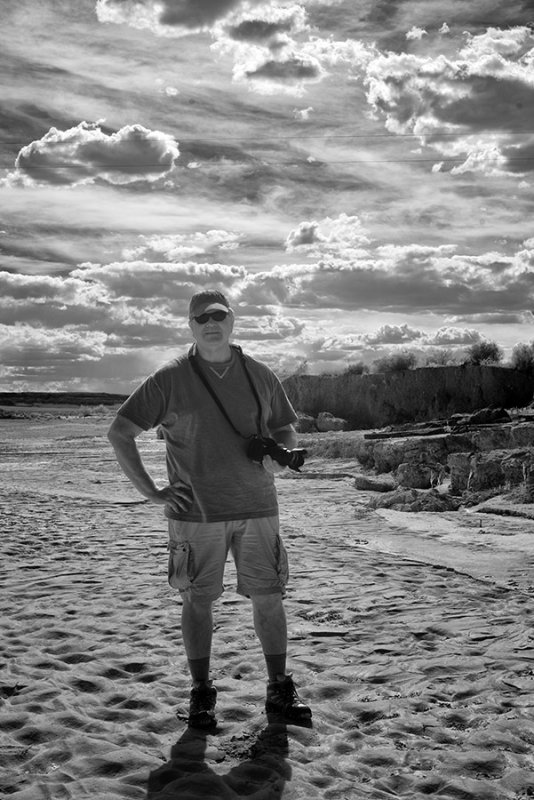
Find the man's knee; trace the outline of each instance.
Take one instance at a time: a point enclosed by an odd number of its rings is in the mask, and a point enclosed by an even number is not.
[[[204,615],[211,613],[213,604],[213,599],[200,596],[196,596],[190,593],[184,593],[182,596],[182,613]]]
[[[276,593],[253,595],[251,597],[252,604],[255,609],[268,612],[283,608],[283,595],[278,592]]]

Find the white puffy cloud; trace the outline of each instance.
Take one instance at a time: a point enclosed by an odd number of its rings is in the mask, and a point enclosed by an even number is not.
[[[291,307],[313,308],[370,309],[412,312],[459,313],[521,311],[534,300],[534,274],[531,249],[523,247],[513,256],[495,252],[487,252],[477,256],[456,253],[456,246],[391,245],[358,247],[366,233],[348,217],[341,217],[336,220],[327,219],[328,225],[305,223],[290,234],[289,240],[296,243],[292,250],[314,257],[309,262],[284,265],[271,270],[247,276],[240,289],[244,300],[259,307],[282,303]],[[300,244],[304,240],[310,244]]]
[[[244,339],[248,342],[255,341],[284,341],[292,339],[302,333],[305,327],[303,322],[293,317],[284,316],[278,313],[260,316],[243,316],[243,309],[237,308],[236,331],[238,337]]]
[[[282,264],[266,272],[249,272],[243,267],[192,261],[151,261],[158,254],[171,258],[189,243],[203,249],[237,243],[226,231],[215,230],[188,237],[147,237],[140,239],[140,247],[130,260],[102,264],[84,263],[67,276],[34,276],[0,272],[0,312],[6,330],[16,330],[17,351],[5,338],[0,350],[6,349],[6,364],[14,366],[18,354],[26,345],[31,369],[39,365],[39,347],[58,344],[64,364],[109,357],[113,352],[154,349],[153,360],[190,342],[186,310],[192,292],[213,285],[225,291],[237,313],[236,335],[250,351],[277,368],[307,360],[314,371],[337,371],[356,359],[369,363],[385,349],[414,348],[423,355],[431,348],[464,347],[478,341],[481,334],[470,325],[490,326],[505,322],[532,326],[532,316],[526,310],[534,299],[534,239],[524,242],[508,257],[497,251],[477,256],[458,254],[454,246],[370,246],[362,250],[366,255],[355,256],[354,243],[367,235],[356,218],[342,215],[297,227],[294,234],[308,230],[312,243],[294,248],[317,248],[321,255],[304,263]],[[376,310],[394,319],[418,312],[418,323],[389,321],[373,330],[360,324],[360,315],[371,321]],[[79,353],[68,345],[78,337],[82,341]],[[435,331],[438,319],[448,322]],[[432,331],[426,332],[424,319],[428,319]],[[64,330],[66,339],[56,338],[59,330]]]
[[[27,300],[37,303],[48,304],[52,301],[62,304],[72,304],[93,306],[98,303],[108,303],[108,295],[102,286],[87,283],[74,277],[34,276],[0,271],[0,302]]]
[[[409,40],[419,40],[423,38],[423,36],[428,35],[426,30],[416,26],[413,26],[406,34],[406,38]]]
[[[227,252],[237,249],[239,245],[243,235],[223,230],[212,229],[204,233],[196,232],[185,234],[142,236],[140,237],[142,244],[124,251],[124,257],[128,260],[159,261],[163,258],[168,261],[178,261],[208,254],[216,254],[222,251]]]
[[[310,114],[315,110],[312,106],[306,108],[300,109],[294,108],[293,112],[295,119],[302,121],[306,121],[310,118]]]
[[[422,143],[433,148],[439,156],[441,171],[448,166],[454,174],[476,172],[490,176],[508,174],[524,175],[534,168],[534,137],[531,133],[534,103],[534,35],[527,26],[504,30],[492,28],[477,36],[467,35],[467,42],[457,50],[456,55],[447,57],[443,54],[422,56],[406,53],[381,53],[366,64],[364,78],[368,91],[368,101],[376,114],[384,116],[386,127],[392,132],[400,134],[412,133],[420,137]]]
[[[305,252],[310,256],[319,257],[329,256],[349,260],[355,257],[361,258],[367,255],[366,247],[370,244],[370,240],[358,217],[341,214],[335,218],[327,217],[320,221],[305,221],[300,223],[298,227],[289,233],[285,243],[288,252],[296,251]]]
[[[104,353],[107,335],[100,331],[86,331],[82,337],[79,330],[73,329],[47,330],[23,324],[9,325],[0,324],[0,351],[2,355],[2,363],[8,367],[27,366],[32,364],[38,367],[46,362],[46,369],[52,371],[58,363],[68,361],[92,361],[99,360]]]
[[[342,66],[361,71],[366,69],[373,59],[377,57],[379,51],[374,44],[367,44],[355,39],[338,40],[331,37],[323,38],[311,34],[310,37],[300,45],[301,51],[315,58],[323,65],[330,67]]]
[[[481,340],[481,335],[477,330],[471,329],[462,329],[451,327],[443,327],[434,333],[426,336],[426,344],[436,346],[465,345],[470,345]]]
[[[310,31],[305,10],[302,6],[295,4],[286,5],[264,4],[255,10],[248,8],[218,25],[214,30],[215,41],[211,48],[216,52],[231,55],[234,60],[233,78],[239,82],[246,82],[251,89],[259,93],[272,94],[281,92],[298,96],[304,92],[307,85],[322,80],[326,73],[318,56],[309,45]]]
[[[290,232],[286,241],[286,249],[290,252],[298,247],[314,245],[323,241],[325,241],[325,237],[319,232],[319,223],[316,221],[305,221],[300,223],[298,227]]]
[[[366,45],[353,39],[343,41],[315,36],[308,32],[307,28],[303,25],[287,31],[284,36],[263,44],[234,41],[223,35],[219,36],[213,48],[224,53],[230,52],[234,58],[233,80],[247,82],[250,89],[264,94],[282,92],[299,96],[303,95],[309,86],[320,82],[330,74],[330,70],[337,67],[343,70],[343,80],[346,80],[346,69],[364,71],[369,63],[376,57],[377,51],[374,45]]]
[[[513,28],[499,28],[491,27],[487,29],[485,33],[477,35],[466,33],[467,43],[459,52],[459,57],[474,61],[478,69],[487,71],[490,75],[501,70],[507,72],[511,65],[498,57],[514,59],[519,56],[518,67],[525,63],[529,63],[532,57],[533,42],[531,41],[532,31],[526,26],[518,26]]]
[[[158,307],[163,310],[185,311],[190,297],[193,293],[207,286],[219,286],[231,294],[233,285],[244,280],[246,273],[244,268],[217,264],[189,262],[179,263],[139,261],[114,262],[106,265],[87,263],[72,271],[71,275],[79,280],[103,286],[112,297],[122,299],[126,298],[133,303],[141,302],[146,306]]]
[[[440,328],[436,331],[430,333],[420,329],[414,328],[406,323],[399,325],[385,324],[375,331],[361,336],[359,340],[367,345],[401,345],[405,346],[414,343],[420,348],[432,347],[469,345],[480,340],[481,336],[477,330],[447,326]]]
[[[179,155],[179,148],[173,137],[160,131],[152,131],[140,125],[128,125],[113,133],[106,133],[99,123],[82,122],[77,126],[64,131],[52,128],[40,139],[22,148],[16,158],[16,171],[9,176],[11,181],[18,179],[35,184],[71,185],[92,183],[98,180],[109,184],[124,185],[139,181],[153,182],[168,174],[172,170]]]
[[[406,324],[401,325],[385,325],[373,333],[364,336],[362,339],[365,343],[372,345],[377,344],[404,344],[421,339],[422,335],[421,331],[415,329]]]

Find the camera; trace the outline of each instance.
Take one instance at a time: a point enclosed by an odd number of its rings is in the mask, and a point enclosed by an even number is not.
[[[295,471],[300,472],[300,467],[303,465],[307,451],[301,448],[297,448],[290,450],[277,443],[274,439],[255,435],[250,438],[247,453],[248,457],[252,460],[261,463],[264,456],[268,455],[279,464],[284,467],[286,466]]]

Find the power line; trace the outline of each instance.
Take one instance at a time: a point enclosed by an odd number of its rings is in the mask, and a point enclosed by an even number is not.
[[[366,159],[347,159],[332,161],[312,157],[304,158],[300,160],[274,161],[263,161],[255,164],[240,163],[244,168],[252,168],[260,166],[277,166],[281,167],[290,166],[329,166],[341,164],[369,164],[392,163],[464,163],[470,156],[452,158],[439,156],[437,153],[434,157],[408,158]],[[160,162],[143,162],[139,163],[108,163],[96,166],[104,173],[110,169],[122,170],[131,169],[137,169],[141,170],[153,167],[163,167]],[[66,170],[72,169],[81,171],[85,170],[90,172],[84,164],[62,164],[50,162],[46,164],[30,164],[31,170],[47,170],[51,169]],[[534,161],[534,156],[518,157],[509,157],[505,159],[506,163],[527,162]],[[240,166],[239,162],[232,162],[231,166]],[[176,164],[169,165],[169,169],[173,166],[187,166]],[[200,163],[197,169],[201,169],[205,165]],[[3,167],[4,170],[12,167]]]
[[[336,139],[418,139],[432,137],[457,137],[473,135],[478,132],[468,130],[464,131],[433,131],[418,133],[393,133],[389,132],[357,134],[332,134],[328,133],[318,134],[297,134],[284,136],[264,137],[221,136],[216,139],[199,138],[192,141],[199,144],[216,144],[227,141],[235,141],[244,143],[251,143],[266,142],[274,144],[279,141],[288,141]],[[36,142],[42,142],[42,138],[29,142],[23,142],[13,139],[0,139],[0,144],[14,144],[21,147],[26,147]],[[534,130],[507,130],[503,132],[507,135],[534,135]],[[187,138],[178,138],[177,144],[189,144],[191,140]],[[49,146],[65,144],[62,141],[45,143]]]

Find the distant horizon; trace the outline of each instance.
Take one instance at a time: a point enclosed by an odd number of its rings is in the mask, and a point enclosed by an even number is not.
[[[73,389],[67,386],[50,390],[34,388],[22,390],[3,389],[0,385],[0,406],[3,397],[18,396],[53,396],[63,395],[75,397],[97,397],[104,396],[109,397],[126,398],[134,390],[135,384],[128,389],[121,391],[111,391],[105,388],[91,390]],[[514,370],[518,369],[506,363],[471,364],[465,362],[457,364],[431,365],[417,365],[404,369],[388,369],[381,371],[375,370],[364,372],[360,375],[353,373],[354,377],[362,377],[393,374],[405,371],[413,371],[421,369],[453,369],[474,367],[483,368],[493,368]],[[349,372],[350,369],[338,372],[325,372],[321,373],[299,372],[284,376],[280,379],[283,381],[302,376],[314,378],[331,377],[340,377]]]
[[[249,352],[284,376],[306,368],[313,374],[341,371],[360,362],[367,364],[407,348],[416,350],[422,363],[431,351],[460,351],[480,342],[496,342],[509,359],[515,345],[534,341],[533,133],[534,101],[532,15],[524,0],[504,4],[401,0],[319,0],[205,3],[174,0],[80,0],[76,4],[44,0],[3,0],[0,165],[0,382],[12,391],[61,391],[60,387],[125,394],[159,366],[189,347],[188,302],[194,291],[213,286],[225,292],[236,314],[236,339]]]

